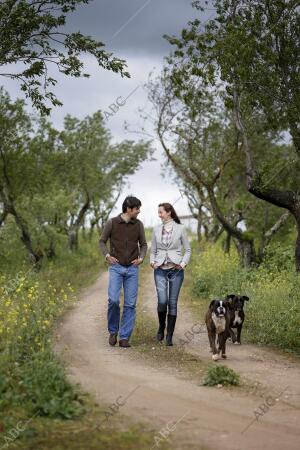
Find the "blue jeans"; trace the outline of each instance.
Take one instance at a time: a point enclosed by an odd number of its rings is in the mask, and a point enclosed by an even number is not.
[[[108,323],[108,329],[109,333],[119,333],[120,339],[129,339],[134,328],[136,313],[136,305],[138,289],[138,280],[139,266],[132,265],[127,266],[117,263],[109,265],[108,307],[107,317]],[[120,296],[122,285],[124,290],[124,303],[121,324],[120,323]]]
[[[177,304],[180,290],[182,283],[184,279],[184,269],[162,269],[159,267],[154,270],[154,277],[158,299],[158,311],[166,311],[168,307],[168,314],[175,316],[177,315]]]

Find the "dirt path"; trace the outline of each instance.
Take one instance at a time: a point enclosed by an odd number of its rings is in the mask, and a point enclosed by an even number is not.
[[[122,413],[136,420],[150,424],[156,431],[153,437],[158,436],[159,431],[169,423],[171,444],[173,449],[198,448],[196,449],[252,450],[288,450],[299,449],[300,433],[300,364],[291,357],[286,357],[264,349],[247,345],[240,346],[231,345],[228,349],[229,358],[226,364],[254,381],[258,381],[269,387],[268,394],[273,396],[267,400],[271,408],[256,422],[254,414],[263,400],[237,391],[203,387],[191,381],[180,379],[169,367],[163,368],[152,367],[141,359],[135,360],[129,357],[131,349],[110,348],[107,341],[107,327],[106,318],[108,273],[104,272],[92,286],[83,292],[79,302],[64,318],[58,327],[56,349],[68,363],[70,380],[81,384],[85,390],[93,393],[98,403],[113,403],[117,401],[124,404],[120,409]],[[149,270],[149,281],[140,290],[138,302],[142,303],[142,310],[150,314],[156,314],[156,297],[151,273]],[[174,343],[178,343],[195,322],[187,310],[180,306]],[[207,342],[207,336],[198,333],[186,347],[187,351],[200,356],[210,358]],[[160,448],[155,446],[155,439],[152,448]]]

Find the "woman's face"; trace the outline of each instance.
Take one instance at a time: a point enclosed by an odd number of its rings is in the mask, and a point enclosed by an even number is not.
[[[171,217],[171,212],[167,212],[164,208],[165,207],[160,206],[158,209],[158,215],[162,221],[165,221],[170,219]]]

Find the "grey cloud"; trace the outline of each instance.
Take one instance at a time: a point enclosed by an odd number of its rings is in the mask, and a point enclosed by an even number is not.
[[[74,31],[78,29],[83,33],[92,35],[96,39],[104,42],[109,50],[125,52],[135,52],[146,54],[158,54],[162,55],[168,53],[170,47],[167,41],[162,38],[163,34],[178,34],[188,21],[198,16],[199,12],[191,6],[191,0],[100,0],[96,0],[87,5],[81,6],[76,12],[72,14],[68,20],[68,28]],[[206,12],[203,12],[203,17],[207,16]]]

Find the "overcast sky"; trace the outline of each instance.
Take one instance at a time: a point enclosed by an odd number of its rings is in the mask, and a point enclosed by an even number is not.
[[[163,34],[178,35],[187,22],[200,14],[191,6],[191,0],[93,0],[90,4],[81,6],[73,13],[68,16],[67,25],[68,31],[80,31],[106,44],[106,49],[113,52],[115,56],[126,60],[131,79],[124,79],[120,76],[100,68],[92,57],[84,57],[85,71],[92,75],[87,79],[66,77],[53,70],[53,75],[58,81],[54,92],[63,103],[62,107],[53,108],[51,118],[55,127],[62,128],[64,115],[69,114],[82,118],[100,109],[103,111],[108,110],[110,105],[115,102],[118,96],[126,97],[132,93],[123,107],[106,121],[116,142],[125,139],[138,139],[137,135],[126,132],[124,128],[124,120],[129,123],[131,129],[138,129],[140,122],[138,108],[148,108],[146,93],[142,86],[147,80],[149,72],[153,70],[159,72],[162,67],[163,59],[170,51],[171,47],[163,37]],[[177,187],[172,181],[161,176],[161,164],[164,159],[162,151],[156,142],[155,161],[145,163],[129,180],[129,185],[124,185],[123,193],[114,214],[119,212],[122,199],[128,194],[133,194],[141,199],[142,203],[140,218],[147,225],[158,224],[157,203],[165,201],[175,203],[178,214],[188,214],[188,208]],[[5,80],[1,80],[13,98],[22,97],[17,83]],[[201,13],[203,20],[207,19],[213,12],[209,10]]]

